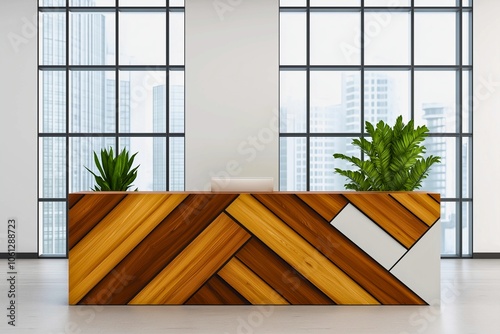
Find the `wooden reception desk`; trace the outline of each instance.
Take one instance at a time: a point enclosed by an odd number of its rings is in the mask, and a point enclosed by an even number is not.
[[[69,194],[69,304],[177,304],[349,304],[413,304],[433,304],[439,299],[440,215],[440,199],[438,194],[419,192],[376,193],[372,192],[313,193],[309,192],[297,193],[280,192],[260,193],[118,192],[86,192]]]

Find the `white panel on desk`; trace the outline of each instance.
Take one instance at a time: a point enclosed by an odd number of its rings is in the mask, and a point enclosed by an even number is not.
[[[381,228],[351,204],[348,204],[331,222],[332,225],[384,267],[389,270],[405,253],[406,249]]]
[[[430,228],[430,229],[408,252],[396,265],[390,272],[419,296],[430,305],[434,305],[439,304],[440,298],[440,241],[441,225],[439,221]]]

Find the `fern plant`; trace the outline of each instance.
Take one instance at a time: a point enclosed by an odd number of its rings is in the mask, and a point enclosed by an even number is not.
[[[335,167],[335,172],[349,179],[345,185],[346,189],[361,191],[412,191],[421,187],[421,183],[427,176],[432,164],[440,162],[440,157],[435,156],[423,157],[426,148],[421,144],[427,136],[429,130],[425,125],[415,128],[413,119],[405,125],[402,120],[402,116],[398,116],[395,125],[391,127],[382,121],[378,122],[375,127],[369,122],[365,122],[366,131],[371,138],[371,142],[365,138],[353,139],[352,144],[360,148],[367,159],[362,160],[354,156],[349,157],[343,154],[333,154],[334,158],[350,162],[358,170],[343,170]]]
[[[110,146],[110,150],[102,149],[100,153],[101,160],[100,162],[98,156],[94,151],[94,161],[100,175],[98,175],[88,168],[84,167],[94,176],[96,184],[92,191],[127,191],[132,185],[137,176],[137,170],[139,166],[132,168],[136,153],[129,157],[129,153],[125,148],[115,157],[113,150]]]

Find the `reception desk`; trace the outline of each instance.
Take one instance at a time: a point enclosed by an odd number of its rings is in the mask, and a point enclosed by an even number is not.
[[[69,194],[69,304],[149,305],[154,304],[256,304],[279,305],[289,304],[394,305],[423,305],[436,303],[440,296],[440,225],[440,194],[417,192],[378,193],[374,192],[293,192],[243,193],[177,192],[85,192]]]

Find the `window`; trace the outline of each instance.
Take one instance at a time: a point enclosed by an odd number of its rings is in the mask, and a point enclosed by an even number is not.
[[[132,153],[138,152],[135,163],[140,165],[138,176],[133,185],[140,190],[184,190],[184,0],[39,0],[39,197],[40,255],[66,256],[67,193],[90,190],[94,183],[92,176],[84,167],[94,168],[93,153],[111,147],[116,151],[126,148]]]
[[[471,95],[472,89],[472,2],[455,0],[280,0],[280,190],[344,190],[345,179],[333,172],[334,166],[343,169],[349,168],[344,162],[333,158],[335,152],[361,157],[361,152],[350,144],[353,138],[364,136],[364,121],[377,122],[381,120],[391,123],[401,114],[405,122],[414,119],[417,125],[426,125],[431,132],[426,141],[427,153],[442,156],[442,163],[433,168],[422,189],[441,193],[442,207],[442,257],[471,257],[472,181],[471,175],[472,157]]]

